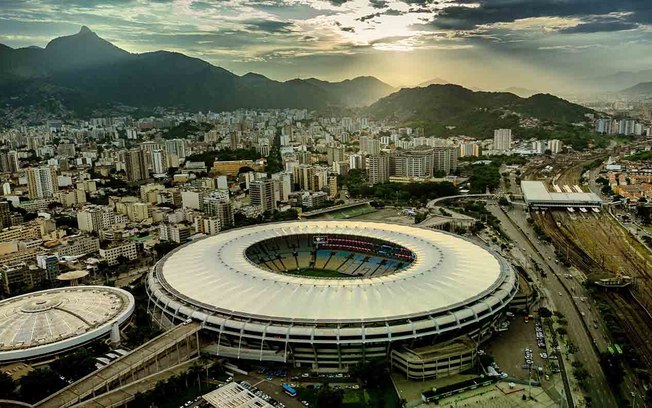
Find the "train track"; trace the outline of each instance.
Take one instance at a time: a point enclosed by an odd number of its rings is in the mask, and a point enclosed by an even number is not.
[[[623,270],[616,269],[619,264],[628,274],[637,278],[637,283],[631,294],[607,293],[605,298],[617,321],[631,345],[637,349],[645,366],[652,370],[652,318],[648,312],[650,300],[652,300],[652,278],[643,261],[631,253],[632,249],[619,241],[627,238],[613,236],[620,231],[611,228],[609,221],[589,213],[585,215],[577,214],[573,220],[570,215],[562,211],[533,214],[533,218],[549,237],[556,243],[560,257],[567,256],[570,263],[587,274],[590,279],[614,276]],[[576,223],[592,234],[588,237],[576,236],[570,223]],[[607,261],[597,261],[595,256],[604,251],[607,255]],[[604,239],[609,236],[614,237],[610,243]]]
[[[607,301],[620,325],[630,342],[636,349],[639,357],[647,368],[652,367],[652,338],[649,334],[649,329],[652,325],[652,320],[644,309],[635,301],[628,296],[618,293],[609,293],[606,297]]]

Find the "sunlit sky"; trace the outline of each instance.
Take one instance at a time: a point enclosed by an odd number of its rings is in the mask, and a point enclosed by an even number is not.
[[[370,74],[394,86],[409,86],[436,78],[484,89],[501,89],[513,86],[550,91],[567,88],[578,79],[652,68],[652,0],[255,0],[0,0],[0,43],[16,48],[34,45],[43,47],[54,37],[73,34],[84,24],[102,37],[131,52],[138,53],[165,49],[201,58],[239,74],[253,71],[278,80],[313,77],[329,80],[338,80]]]

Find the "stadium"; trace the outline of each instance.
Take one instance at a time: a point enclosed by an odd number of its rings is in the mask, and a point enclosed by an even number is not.
[[[77,286],[46,290],[10,298],[0,302],[0,362],[35,359],[67,351],[111,333],[117,335],[119,326],[131,316],[135,305],[133,296],[125,290],[103,286]]]
[[[178,248],[159,261],[147,277],[148,311],[160,325],[165,327],[191,319],[202,323],[208,343],[206,350],[225,357],[287,363],[298,367],[344,369],[362,360],[387,359],[410,378],[439,376],[464,369],[474,361],[478,344],[490,337],[517,290],[516,276],[509,264],[497,254],[462,237],[435,230],[373,222],[335,221],[306,221],[258,225],[229,231],[197,240]]]

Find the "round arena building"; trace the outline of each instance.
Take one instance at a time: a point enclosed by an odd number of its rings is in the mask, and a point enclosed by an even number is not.
[[[462,237],[435,230],[375,222],[335,221],[306,221],[266,224],[231,230],[194,241],[178,248],[159,261],[148,276],[149,312],[160,325],[167,326],[191,319],[202,323],[211,344],[207,349],[221,356],[290,363],[296,366],[316,368],[345,368],[360,361],[392,357],[392,364],[404,364],[406,373],[429,358],[409,353],[434,347],[439,362],[445,350],[474,359],[477,345],[490,336],[517,290],[516,276],[509,264],[497,254]]]
[[[134,311],[135,303],[133,296],[129,292],[117,288],[101,286],[77,286],[40,291],[10,298],[0,301],[0,362],[35,359],[70,350],[106,335],[128,319]]]

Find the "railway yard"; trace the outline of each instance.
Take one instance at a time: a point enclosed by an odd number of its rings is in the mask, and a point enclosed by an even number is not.
[[[652,316],[649,312],[652,308],[652,254],[611,215],[608,202],[599,213],[560,210],[544,211],[532,211],[531,216],[534,222],[555,247],[557,257],[581,271],[591,283],[599,280],[631,277],[630,284],[624,287],[604,289],[597,286],[591,288],[594,298],[599,304],[612,341],[631,346],[626,348],[626,357],[636,374],[637,382],[649,382],[648,374],[652,368]],[[599,155],[572,162],[565,160],[550,164],[546,175],[540,173],[547,166],[539,165],[530,167],[524,175],[525,179],[541,179],[544,175],[553,186],[582,185],[583,189],[588,190],[588,185],[585,181],[587,169],[595,166],[604,159],[605,155]]]

